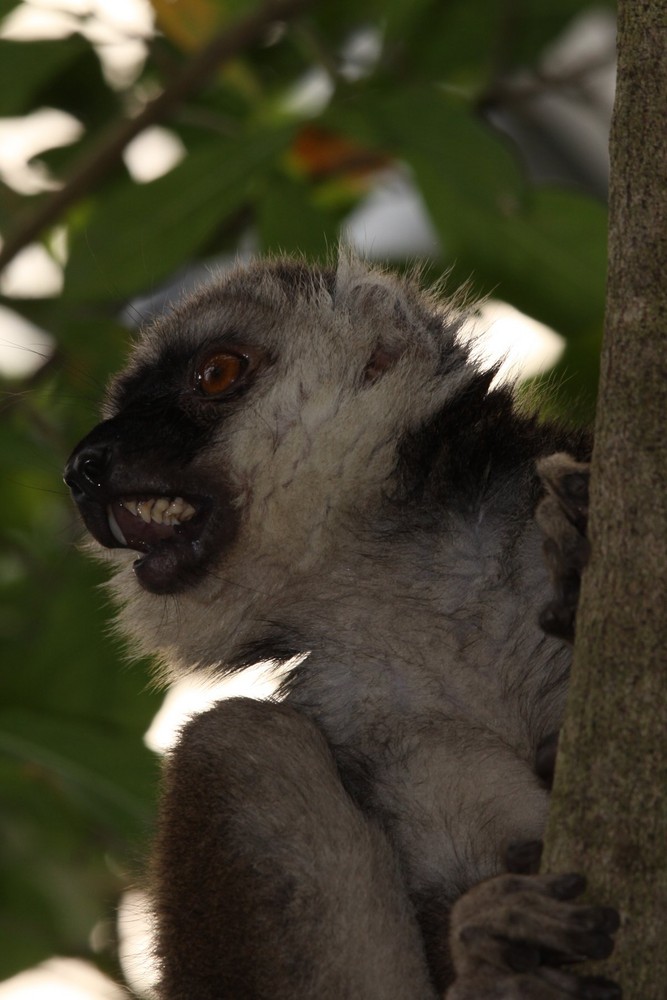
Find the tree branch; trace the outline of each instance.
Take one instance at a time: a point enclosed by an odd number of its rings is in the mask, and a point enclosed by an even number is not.
[[[96,146],[77,164],[63,187],[55,192],[27,217],[21,220],[13,232],[9,234],[0,250],[0,272],[21,250],[61,217],[66,210],[101,181],[118,162],[128,143],[149,126],[166,119],[175,107],[202,87],[221,64],[236,56],[261,40],[269,26],[276,21],[287,21],[297,16],[310,5],[311,0],[268,0],[260,8],[225,29],[189,60],[182,73],[134,118],[114,123]]]

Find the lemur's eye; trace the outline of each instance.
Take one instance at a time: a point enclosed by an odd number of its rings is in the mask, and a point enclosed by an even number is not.
[[[220,396],[234,387],[245,373],[249,364],[249,358],[245,355],[221,351],[218,351],[205,359],[198,367],[195,372],[195,386],[204,395],[210,397]]]

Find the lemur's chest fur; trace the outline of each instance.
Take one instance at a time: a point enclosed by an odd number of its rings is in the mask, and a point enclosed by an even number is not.
[[[455,894],[476,880],[498,871],[508,840],[531,840],[541,836],[548,799],[533,769],[538,742],[560,726],[570,652],[562,644],[546,638],[537,625],[540,597],[546,586],[546,575],[539,557],[540,536],[531,522],[507,539],[479,516],[462,520],[437,540],[428,537],[384,559],[384,565],[350,568],[348,580],[329,580],[329,599],[318,614],[327,620],[326,633],[313,639],[314,650],[286,682],[287,699],[317,720],[335,751],[344,780],[365,809],[375,813],[395,839],[414,892],[439,882],[441,872],[458,872],[443,891]]]

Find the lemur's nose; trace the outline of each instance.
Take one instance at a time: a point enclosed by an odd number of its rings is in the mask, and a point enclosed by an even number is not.
[[[67,464],[64,471],[64,481],[69,488],[75,501],[85,498],[97,499],[100,493],[105,490],[107,483],[107,475],[111,461],[111,447],[107,444],[84,444],[74,451]]]

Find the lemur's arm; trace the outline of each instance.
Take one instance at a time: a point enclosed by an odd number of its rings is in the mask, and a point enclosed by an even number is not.
[[[342,784],[330,749],[315,723],[288,705],[244,699],[228,699],[188,723],[166,766],[153,864],[158,956],[162,971],[160,1000],[436,1000],[437,994],[430,980],[417,921],[403,884],[394,849],[383,831],[353,803]]]
[[[438,995],[427,966],[419,925],[391,842],[381,827],[355,805],[341,782],[331,751],[315,723],[288,705],[230,698],[187,724],[166,768],[153,865],[154,895],[162,976],[160,1000],[311,1000],[436,1000]],[[510,852],[511,873],[486,880],[465,893],[452,909],[449,938],[455,980],[444,993],[447,1000],[619,1000],[618,988],[604,979],[575,977],[566,964],[610,954],[617,917],[612,910],[582,906],[572,901],[583,889],[583,879],[575,875],[534,876],[540,845],[529,844]]]

